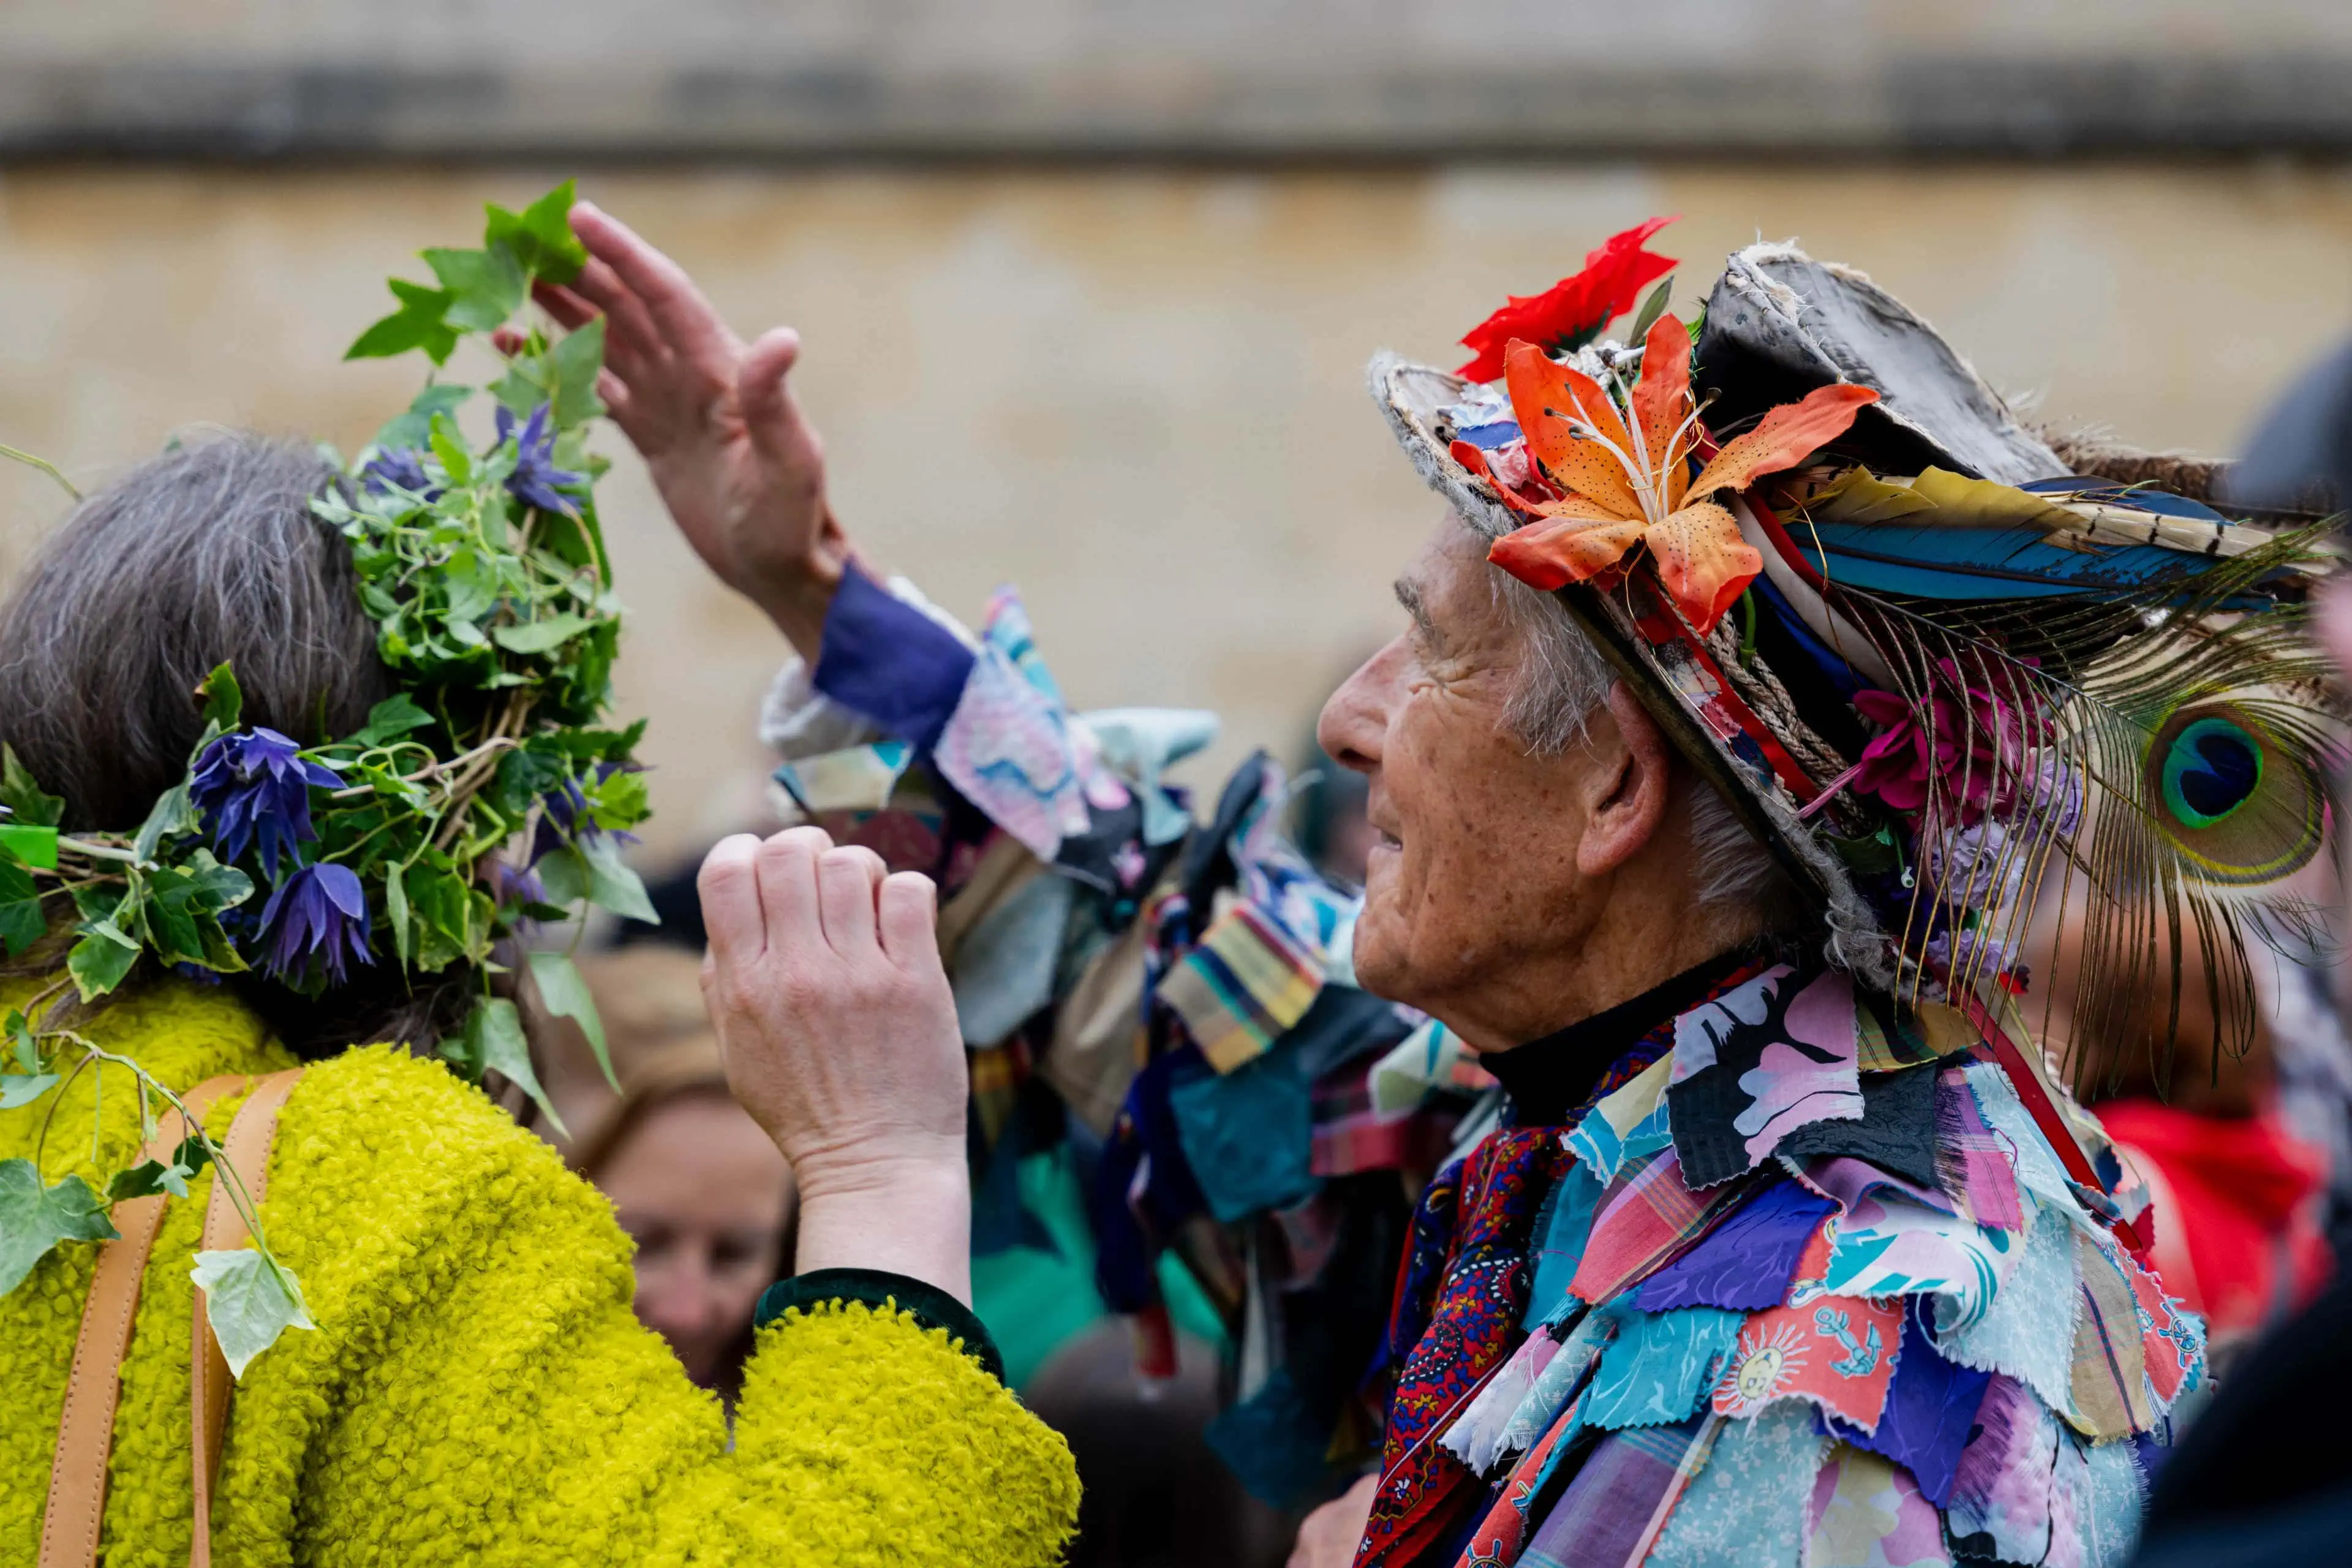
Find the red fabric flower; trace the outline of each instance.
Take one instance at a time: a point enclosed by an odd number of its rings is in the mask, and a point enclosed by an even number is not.
[[[1964,680],[1954,659],[1937,660],[1922,713],[1895,693],[1871,689],[1857,692],[1853,702],[1864,720],[1883,729],[1865,747],[1856,770],[1853,786],[1858,793],[1874,795],[1898,812],[1914,813],[1927,804],[1933,778],[1963,825],[1975,822],[1990,808],[2004,809],[2014,797],[2028,751],[2048,744],[2052,726],[2026,681],[2002,666],[1979,676],[1979,685]]]
[[[1461,340],[1475,356],[1458,374],[1476,382],[1491,382],[1504,374],[1504,349],[1514,339],[1530,342],[1555,354],[1573,350],[1591,341],[1610,321],[1633,309],[1642,289],[1678,263],[1643,248],[1647,239],[1675,217],[1654,217],[1614,236],[1588,254],[1583,270],[1533,297],[1515,297]]]

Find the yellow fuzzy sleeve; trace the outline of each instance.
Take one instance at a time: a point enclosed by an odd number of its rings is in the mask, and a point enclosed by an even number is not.
[[[1057,1562],[1075,1521],[1078,1486],[1066,1446],[970,1358],[907,1315],[838,1305],[789,1315],[761,1331],[749,1365],[731,1450],[719,1410],[632,1311],[628,1246],[604,1199],[542,1145],[435,1065],[364,1050],[314,1068],[284,1114],[266,1211],[273,1243],[302,1277],[319,1331],[289,1333],[256,1362],[237,1393],[224,1464],[222,1561],[332,1564],[734,1563],[1042,1568]]]

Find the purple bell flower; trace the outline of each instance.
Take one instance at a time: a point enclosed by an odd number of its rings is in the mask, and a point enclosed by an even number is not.
[[[530,505],[546,510],[562,512],[574,510],[573,503],[557,491],[557,486],[583,484],[585,475],[555,468],[553,453],[554,434],[550,426],[549,405],[541,404],[533,408],[518,435],[512,413],[501,405],[495,414],[499,439],[516,438],[518,448],[517,468],[505,482],[509,491]]]
[[[274,890],[262,912],[258,940],[264,945],[263,966],[274,978],[291,984],[302,979],[313,956],[320,960],[330,984],[344,982],[346,956],[362,964],[373,963],[368,942],[370,921],[362,880],[348,868],[332,862],[300,867]]]
[[[264,726],[222,735],[203,751],[190,783],[190,800],[203,814],[205,826],[224,862],[234,862],[257,840],[266,871],[274,880],[280,854],[292,855],[299,845],[316,838],[310,818],[309,789],[339,787],[343,781],[330,766],[300,757],[299,745],[289,737]]]
[[[423,455],[415,448],[402,447],[380,450],[361,470],[367,489],[381,493],[395,487],[430,502],[444,493],[443,487],[433,483],[424,466]]]

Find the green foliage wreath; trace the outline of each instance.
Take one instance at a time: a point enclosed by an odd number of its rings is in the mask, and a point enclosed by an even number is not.
[[[532,1071],[516,1005],[491,989],[500,945],[526,922],[567,920],[593,905],[646,921],[654,912],[618,850],[649,807],[632,752],[644,727],[604,729],[621,616],[592,490],[607,464],[585,450],[603,352],[601,322],[555,339],[525,313],[533,281],[569,282],[586,260],[567,223],[570,181],[518,214],[490,205],[481,247],[423,251],[438,287],[391,280],[399,308],[361,334],[347,359],[424,352],[436,369],[408,409],[387,424],[313,509],[348,541],[380,655],[400,686],[354,734],[299,740],[242,723],[235,672],[224,664],[193,695],[206,721],[185,775],[132,835],[61,833],[62,806],[8,752],[0,762],[0,941],[13,957],[43,939],[69,903],[75,935],[65,974],[0,1024],[0,1110],[62,1100],[62,1087],[82,1072],[132,1080],[148,1139],[173,1093],[138,1064],[59,1021],[68,1005],[115,991],[144,963],[209,978],[254,969],[310,995],[344,982],[352,966],[395,962],[409,974],[469,966],[481,988],[461,1030],[440,1044],[441,1056],[468,1082],[494,1071],[529,1094],[561,1126]],[[111,1238],[108,1202],[185,1186],[219,1152],[200,1129],[175,1153],[113,1173],[102,1197],[76,1174],[45,1184],[37,1158],[0,1161],[0,1295],[60,1243]],[[298,1280],[270,1252],[258,1213],[229,1177],[256,1242],[250,1251],[199,1254],[194,1269],[228,1360],[238,1370],[289,1326],[310,1326]],[[475,391],[436,379],[460,339],[509,324],[503,376],[488,385],[498,434],[486,448],[469,446],[455,417]],[[577,1019],[603,1061],[604,1030],[569,955],[535,950],[521,955],[548,1009]]]

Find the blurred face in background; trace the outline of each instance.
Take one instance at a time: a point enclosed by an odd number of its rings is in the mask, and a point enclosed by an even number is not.
[[[759,1295],[789,1267],[782,1247],[793,1194],[789,1167],[770,1139],[724,1091],[698,1090],[675,1096],[647,1109],[602,1163],[593,1179],[614,1204],[619,1222],[635,1241],[636,1310],[641,1320],[667,1341],[697,1384],[715,1387],[727,1383],[746,1338]]]

